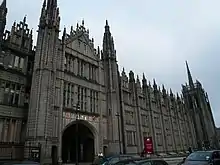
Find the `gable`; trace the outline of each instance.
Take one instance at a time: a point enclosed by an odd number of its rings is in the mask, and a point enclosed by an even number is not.
[[[96,52],[94,46],[93,42],[90,38],[89,40],[89,36],[87,32],[82,32],[82,31],[76,34],[72,35],[70,35],[66,40],[66,47],[72,50],[76,50],[75,51],[80,53],[84,55],[85,56],[86,56],[95,60],[99,60],[99,57]]]

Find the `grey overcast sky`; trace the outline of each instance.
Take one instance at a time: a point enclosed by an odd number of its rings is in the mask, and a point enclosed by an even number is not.
[[[80,1],[70,0],[60,0],[58,3],[60,8],[61,22],[61,30],[66,26],[69,30],[71,25],[75,27],[77,22],[81,22],[83,18],[85,21],[85,25],[90,31],[90,36],[94,37],[96,45],[102,45],[102,40],[105,21],[107,18],[111,27],[111,31],[114,37],[116,46],[118,60],[121,67],[123,66],[127,72],[131,69],[141,76],[143,71],[150,82],[154,77],[159,84],[165,84],[166,88],[171,88],[176,92],[181,92],[181,84],[184,84],[187,80],[185,68],[185,60],[188,60],[193,77],[201,81],[206,91],[208,92],[217,126],[220,126],[220,106],[219,102],[220,82],[220,74],[217,73],[220,69],[220,12],[219,8],[220,4],[220,0],[185,0],[183,1],[175,0],[110,0],[106,1],[102,0],[84,0]],[[26,14],[30,29],[37,30],[38,21],[43,0],[7,0],[8,14],[7,28],[10,29],[14,20],[21,21]]]

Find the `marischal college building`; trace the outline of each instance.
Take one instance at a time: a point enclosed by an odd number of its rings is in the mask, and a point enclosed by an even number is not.
[[[41,159],[45,160],[58,159],[63,162],[72,161],[78,160],[82,162],[89,162],[93,160],[94,156],[99,153],[120,153],[135,154],[143,152],[146,137],[152,139],[153,152],[159,154],[178,153],[186,151],[189,146],[197,148],[203,145],[218,146],[215,125],[208,96],[199,81],[193,82],[187,63],[188,84],[182,86],[182,94],[174,95],[171,90],[167,91],[164,86],[160,88],[155,81],[149,83],[143,74],[142,80],[134,76],[133,71],[119,73],[116,52],[108,21],[105,25],[102,48],[94,48],[94,40],[89,38],[89,31],[85,27],[83,21],[69,32],[64,29],[60,39],[60,18],[56,0],[44,0],[39,21],[38,34],[36,46],[33,46],[32,31],[28,28],[26,17],[21,21],[13,24],[11,30],[5,29],[7,13],[6,0],[2,1],[0,8],[0,156],[12,153],[10,149],[13,148],[13,156],[17,157],[16,153],[25,156],[28,147],[39,146]]]

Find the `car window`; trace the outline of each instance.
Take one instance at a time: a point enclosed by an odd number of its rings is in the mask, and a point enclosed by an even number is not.
[[[119,162],[114,165],[136,165],[136,163],[132,161],[125,161],[123,162]]]
[[[133,157],[129,156],[120,156],[120,160],[122,160],[131,159]]]
[[[200,151],[198,152],[194,152],[189,155],[186,159],[186,160],[191,161],[208,161],[211,157],[212,156],[212,152]]]
[[[162,160],[154,160],[153,163],[153,165],[168,165],[168,163]]]
[[[215,151],[214,153],[213,151],[213,157],[212,155],[213,159],[220,159],[220,155],[219,152]]]
[[[114,157],[110,159],[108,164],[114,164],[120,161],[119,158],[120,157]]]
[[[95,158],[93,162],[94,165],[96,165],[103,164],[106,160],[105,161],[104,157],[99,156]]]
[[[140,165],[153,165],[151,161],[144,161],[146,162],[141,162]]]
[[[152,165],[152,162],[149,160],[140,160],[138,161],[134,161],[140,165]]]

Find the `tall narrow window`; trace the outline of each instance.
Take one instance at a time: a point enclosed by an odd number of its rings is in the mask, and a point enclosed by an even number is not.
[[[19,65],[19,57],[17,56],[15,56],[14,65],[14,67],[18,67]]]
[[[24,58],[20,58],[19,68],[22,69],[23,69],[24,62]]]
[[[83,99],[84,95],[84,92],[83,94],[84,88],[81,88],[81,108],[82,112],[84,109],[84,105],[83,107],[84,101],[84,97]]]
[[[85,62],[81,61],[81,66],[80,70],[81,68],[80,72],[80,76],[83,76],[84,74],[84,63]]]
[[[67,93],[66,88],[66,83],[64,83],[64,87],[63,98],[63,105],[65,108],[66,104],[65,105],[66,102],[66,91]]]
[[[84,93],[85,91],[84,95],[86,97],[84,97],[85,99],[84,104],[84,108],[86,112],[87,110],[87,96],[88,98],[87,93],[87,89],[85,87]]]
[[[72,85],[71,90],[71,106],[74,106],[74,85]]]
[[[64,59],[64,65],[68,64],[67,63],[67,56],[65,54]]]
[[[78,75],[80,75],[81,70],[81,66],[80,59],[77,59],[78,71]]]
[[[12,53],[10,56],[10,61],[8,65],[9,68],[12,68],[13,66],[14,61],[15,57]]]
[[[92,114],[93,110],[93,92],[94,91],[90,90],[90,111]]]
[[[77,92],[78,92],[78,100],[77,100],[78,101],[77,104],[80,104],[80,90],[81,89],[80,86],[78,86],[78,91]],[[79,105],[79,106],[81,106]],[[80,108],[81,108],[81,107]]]

